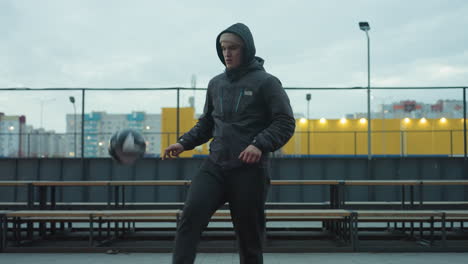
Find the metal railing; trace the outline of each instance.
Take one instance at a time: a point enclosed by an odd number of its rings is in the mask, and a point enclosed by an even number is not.
[[[203,88],[167,87],[169,88],[33,88],[0,88],[0,97],[7,93],[13,92],[18,93],[59,92],[72,92],[81,94],[81,125],[86,123],[85,116],[86,112],[95,110],[86,108],[87,102],[90,98],[93,99],[93,94],[88,99],[89,93],[108,92],[114,93],[123,91],[130,92],[151,92],[160,93],[164,91],[169,91],[175,94],[174,102],[170,105],[178,109],[175,122],[176,126],[175,131],[164,135],[169,138],[172,133],[176,138],[180,136],[183,131],[180,126],[181,117],[179,109],[181,108],[181,93],[185,94],[189,91],[207,91]],[[49,140],[54,137],[60,138],[60,136],[67,138],[67,142],[73,137],[80,142],[76,152],[70,155],[70,151],[63,153],[68,157],[86,157],[86,137],[85,126],[80,126],[80,131],[75,133],[58,134],[46,136],[47,132],[38,135],[31,133],[11,133],[0,127],[0,140],[0,147],[3,144],[8,145],[8,140],[17,135],[20,143],[15,156],[26,157],[34,156],[43,157],[56,155],[42,155],[40,151],[34,150],[36,144],[32,143],[34,137],[45,138],[41,140]],[[466,120],[466,87],[462,86],[452,86],[450,87],[372,87],[371,90],[374,93],[391,90],[400,92],[412,90],[424,91],[435,90],[443,91],[449,89],[462,92],[461,100],[463,103],[463,120]],[[341,93],[348,91],[365,91],[368,87],[318,87],[314,88],[298,87],[286,87],[285,89],[290,96],[293,94],[311,93],[314,99],[314,93],[328,92]],[[453,132],[462,133],[463,149],[462,156],[467,160],[467,131],[466,122],[463,122],[463,126],[462,130],[449,130],[444,132],[449,134],[450,142],[446,143],[451,150],[447,153],[443,153],[452,156],[456,156],[461,155],[454,151],[455,146]],[[402,134],[400,144],[402,150],[400,154],[404,156],[410,154],[402,151],[412,143],[403,139],[416,131],[399,131],[397,132]],[[307,131],[296,132],[296,134],[307,133],[313,142],[314,135],[322,133],[308,129]],[[351,133],[355,139],[362,133],[367,133],[367,131],[347,131],[346,133]],[[371,131],[371,134],[374,136],[380,133],[395,133],[398,131]],[[350,155],[359,155],[357,148],[361,143],[354,139],[355,152]],[[3,156],[10,157],[14,153],[8,153],[4,151]],[[15,114],[21,115],[21,105]],[[445,131],[439,131],[435,132],[429,130],[425,132],[442,133]],[[298,104],[293,102],[293,109]],[[6,111],[0,107],[0,112]],[[328,133],[336,133],[333,131],[328,131]],[[76,133],[79,137],[74,137]],[[42,124],[42,115],[41,117],[41,126]],[[9,112],[5,114],[13,114]]]

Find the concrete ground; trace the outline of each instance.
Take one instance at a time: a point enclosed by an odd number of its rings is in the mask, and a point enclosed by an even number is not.
[[[449,263],[454,264],[461,263],[465,263],[468,258],[468,253],[303,253],[284,254],[282,253],[265,253],[264,258],[264,264],[303,264],[307,263],[334,264],[341,264],[345,263],[354,264],[433,264]],[[48,254],[39,253],[35,254],[22,254],[2,253],[0,256],[0,263],[31,264],[47,264],[64,263],[71,264],[88,263],[98,264],[102,263],[123,264],[133,263],[144,264],[170,264],[171,254],[165,253],[161,254],[157,253],[152,254],[148,253],[90,254],[86,253]],[[239,264],[238,254],[229,253],[225,254],[209,253],[200,253],[197,257],[195,264]]]

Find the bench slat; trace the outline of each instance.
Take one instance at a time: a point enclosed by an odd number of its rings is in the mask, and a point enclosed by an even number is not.
[[[376,186],[381,185],[392,186],[398,186],[419,185],[421,181],[413,180],[348,180],[343,182],[345,185],[349,185],[370,186]]]
[[[35,186],[105,186],[109,185],[109,181],[37,181],[31,183]]]
[[[158,180],[156,181],[111,181],[108,183],[112,186],[181,186],[190,185],[191,181],[187,180],[168,180],[166,181],[162,180]]]

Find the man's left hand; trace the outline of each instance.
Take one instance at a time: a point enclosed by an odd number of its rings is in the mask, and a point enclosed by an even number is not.
[[[256,163],[260,160],[262,153],[262,151],[253,145],[249,145],[245,150],[241,152],[238,158],[245,163],[251,164]]]

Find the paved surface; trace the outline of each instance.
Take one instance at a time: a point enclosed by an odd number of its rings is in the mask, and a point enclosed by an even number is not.
[[[454,264],[463,263],[467,263],[468,253],[329,253],[317,253],[305,254],[297,253],[291,254],[269,253],[264,255],[264,264],[303,264],[308,263],[331,264],[394,264],[436,264],[449,263]],[[76,264],[80,263],[91,264],[89,263],[98,264],[103,263],[122,264],[134,263],[143,264],[170,264],[171,254],[150,254],[142,253],[120,254],[13,254],[5,253],[0,255],[0,263],[30,264],[52,264],[59,263]],[[238,254],[212,254],[198,254],[195,264],[239,264]]]

